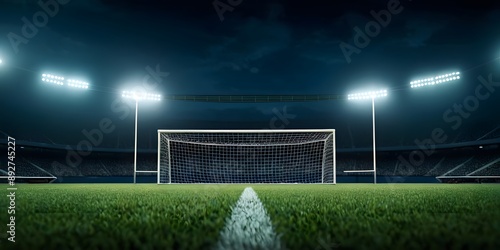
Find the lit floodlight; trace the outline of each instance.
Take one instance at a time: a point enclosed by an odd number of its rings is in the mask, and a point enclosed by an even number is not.
[[[134,171],[133,182],[136,183],[137,165],[137,128],[138,114],[139,106],[138,108],[139,101],[145,100],[160,101],[161,99],[161,95],[157,94],[149,93],[145,92],[127,91],[123,91],[122,93],[122,97],[127,98],[134,99],[136,104],[135,111],[135,136],[134,157]]]
[[[4,63],[3,62],[1,58],[0,60],[0,64]]]
[[[373,91],[360,93],[350,94],[348,96],[348,100],[360,100],[376,98],[385,97],[387,96],[387,90],[380,90],[378,91]]]
[[[453,72],[447,74],[439,75],[434,77],[412,81],[410,82],[411,88],[415,88],[427,86],[431,85],[435,85],[447,82],[458,80],[462,77],[460,77],[460,72]]]
[[[68,79],[67,82],[68,86],[76,88],[87,89],[88,89],[89,85],[89,83],[82,81],[72,79]]]
[[[376,152],[375,131],[375,99],[377,98],[386,97],[387,95],[387,90],[383,89],[385,90],[382,90],[366,92],[350,94],[348,96],[348,100],[362,100],[371,99],[372,105],[372,124],[373,146],[373,170],[356,170],[353,172],[373,172],[374,182],[375,183],[377,183],[376,161]]]
[[[64,77],[54,75],[50,74],[42,74],[42,81],[44,82],[53,83],[59,85],[64,85]]]
[[[143,92],[127,91],[123,91],[122,96],[122,97],[127,98],[138,100],[148,100],[159,101],[161,100],[161,96],[162,95]]]

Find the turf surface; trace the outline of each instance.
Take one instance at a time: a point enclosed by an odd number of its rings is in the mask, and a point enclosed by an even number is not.
[[[284,246],[293,249],[500,249],[500,185],[391,184],[290,185],[169,185],[89,184],[84,185],[64,184],[43,185],[19,185],[16,194],[16,244],[6,241],[7,226],[0,233],[0,249],[91,249],[95,248],[106,249],[209,249],[215,246],[226,220],[244,188],[248,186],[253,187],[265,207]],[[8,224],[7,197],[3,196],[0,202],[3,212],[0,216],[0,224]]]
[[[295,249],[450,249],[500,249],[500,185],[455,185],[437,184],[359,185],[346,184],[333,187],[321,185],[317,186],[263,186],[254,188],[263,202],[285,245]]]

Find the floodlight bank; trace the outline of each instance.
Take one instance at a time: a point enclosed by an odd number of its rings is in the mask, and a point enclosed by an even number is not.
[[[348,100],[357,100],[372,99],[376,98],[385,97],[387,96],[387,90],[378,90],[380,91],[375,91],[359,93],[351,94],[348,95]]]
[[[42,74],[42,81],[45,82],[54,83],[58,85],[64,85],[63,81],[64,79],[64,77],[48,74]]]
[[[129,98],[139,100],[148,100],[161,101],[161,95],[157,94],[147,93],[143,92],[125,91],[122,92],[122,97],[127,98]]]
[[[234,207],[233,206],[231,217],[227,219],[225,227],[221,232],[219,241],[216,248],[217,250],[228,249],[282,249],[281,243],[272,226],[271,221],[266,211],[254,190],[250,187],[246,187],[242,194]]]
[[[461,79],[460,74],[460,72],[453,72],[451,73],[437,76],[418,80],[410,82],[411,88],[415,88],[427,86],[431,85],[435,85],[443,83],[457,80]]]
[[[88,89],[89,83],[87,82],[71,79],[68,79],[67,82],[68,82],[68,86],[77,88]]]

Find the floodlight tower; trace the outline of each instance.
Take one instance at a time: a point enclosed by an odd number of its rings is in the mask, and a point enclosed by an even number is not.
[[[371,99],[372,103],[372,122],[373,144],[373,170],[362,170],[344,171],[347,172],[373,172],[374,174],[374,184],[376,184],[376,153],[375,120],[375,99],[377,98],[386,97],[387,95],[387,90],[378,90],[380,91],[375,91],[359,93],[351,94],[348,95],[348,100],[364,100]]]
[[[156,101],[161,101],[161,95],[142,92],[128,91],[124,91],[123,90],[122,97],[130,99],[134,99],[136,104],[135,107],[135,135],[134,156],[134,184],[136,183],[137,163],[137,131],[138,109],[138,105],[139,101],[145,100]],[[145,171],[140,171],[143,172]]]

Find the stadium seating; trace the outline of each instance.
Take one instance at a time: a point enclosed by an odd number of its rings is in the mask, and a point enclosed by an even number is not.
[[[446,149],[438,150],[423,159],[420,165],[408,167],[400,161],[401,157],[408,161],[411,153],[407,151],[377,152],[377,173],[381,176],[464,176],[471,175],[475,176],[500,176],[500,153],[497,145],[489,149],[482,149],[475,147],[456,149]],[[54,176],[58,177],[67,176],[133,176],[133,155],[130,151],[102,152],[96,150],[89,155],[81,157],[81,162],[72,165],[66,162],[67,154],[66,150],[35,148],[24,148],[16,159],[16,176]],[[192,167],[186,167],[184,175],[192,176],[192,182],[223,182],[230,180],[261,182],[273,182],[273,174],[257,171],[250,173],[242,172],[244,168],[241,162],[235,161],[230,164],[234,168],[230,168],[215,160],[211,162],[212,168],[204,168],[203,173]],[[371,173],[346,173],[345,170],[365,170],[373,168],[373,157],[371,152],[337,152],[337,176],[371,175]],[[153,150],[147,153],[139,152],[137,166],[138,170],[157,170],[157,155]],[[7,158],[0,158],[0,175],[7,175]],[[319,173],[304,173],[303,182],[307,182]],[[295,166],[291,165],[286,172],[302,172],[300,165]],[[196,166],[196,156],[188,160],[192,162],[185,162],[185,166]],[[5,145],[0,145],[0,150],[4,150]]]

